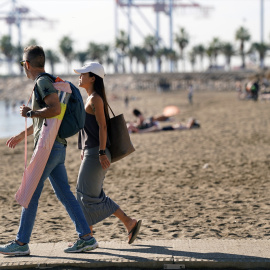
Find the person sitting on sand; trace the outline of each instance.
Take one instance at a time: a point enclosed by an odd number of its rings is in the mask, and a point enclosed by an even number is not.
[[[181,130],[186,130],[196,128],[200,128],[200,125],[196,119],[192,118],[190,118],[185,124],[181,123],[176,123],[172,125],[161,127],[158,123],[158,122],[153,123],[153,125],[141,129],[141,128],[135,125],[133,124],[135,123],[128,122],[127,125],[128,131],[131,133],[144,133],[162,131]]]

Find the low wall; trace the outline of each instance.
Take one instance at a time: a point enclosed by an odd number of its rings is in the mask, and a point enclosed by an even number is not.
[[[187,90],[187,85],[191,82],[194,86],[195,91],[211,90],[216,91],[235,91],[235,82],[238,81],[247,82],[252,76],[256,76],[254,72],[219,72],[194,73],[171,73],[139,74],[110,74],[105,77],[105,85],[107,91],[117,91],[118,89],[125,90],[150,90],[173,91]],[[0,99],[15,99],[19,100],[22,96],[25,98],[30,95],[31,91],[33,88],[33,81],[28,79],[24,76],[0,77]],[[73,82],[76,86],[78,83],[78,75],[65,76],[59,76],[64,79]]]

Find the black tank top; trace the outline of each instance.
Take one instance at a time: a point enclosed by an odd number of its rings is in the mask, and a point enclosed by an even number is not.
[[[94,115],[87,113],[86,114],[84,129],[80,130],[78,138],[78,148],[84,150],[82,149],[86,149],[93,148],[99,146],[99,128],[95,115]],[[110,146],[109,140],[107,135],[107,141],[106,145],[107,147]]]

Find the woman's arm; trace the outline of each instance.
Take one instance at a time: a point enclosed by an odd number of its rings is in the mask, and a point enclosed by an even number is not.
[[[104,104],[102,98],[97,95],[95,95],[92,100],[92,105],[93,105],[95,109],[94,111],[97,123],[98,123],[99,127],[99,144],[100,142],[99,149],[101,150],[105,150],[106,146],[107,138],[107,127],[105,115],[104,110]]]
[[[107,135],[107,127],[105,115],[104,110],[104,105],[103,101],[101,97],[97,95],[94,95],[90,100],[89,102],[92,110],[95,115],[99,128],[99,148],[100,150],[104,150],[106,149]],[[99,158],[103,169],[105,169],[109,168],[110,164],[108,157],[105,155],[100,155]],[[86,111],[90,111],[88,110],[91,109],[86,107]]]

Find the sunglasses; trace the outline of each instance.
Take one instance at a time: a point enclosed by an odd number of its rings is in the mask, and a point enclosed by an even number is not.
[[[25,62],[31,63],[30,62],[29,60],[23,60],[21,61],[20,62],[21,66],[23,67]]]

